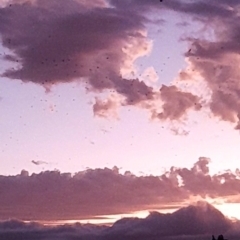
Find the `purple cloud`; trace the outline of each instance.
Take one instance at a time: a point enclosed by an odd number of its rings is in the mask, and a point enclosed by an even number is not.
[[[151,212],[145,219],[133,218],[124,218],[116,222],[111,226],[100,226],[88,224],[84,225],[78,223],[70,225],[66,225],[53,227],[47,226],[43,226],[37,223],[24,223],[20,221],[13,220],[0,223],[0,238],[5,240],[16,239],[35,239],[39,240],[46,239],[59,239],[63,240],[84,239],[94,240],[113,239],[124,239],[128,240],[135,239],[166,239],[179,239],[186,240],[191,238],[198,239],[209,239],[212,234],[219,235],[220,233],[227,237],[231,237],[231,239],[236,239],[239,235],[239,231],[235,231],[239,226],[239,222],[232,222],[221,213],[209,204],[205,202],[198,202],[197,204],[182,208],[171,214],[163,214],[156,212]]]
[[[87,218],[110,214],[120,214],[135,211],[154,209],[164,209],[172,205],[182,206],[185,202],[190,200],[193,196],[205,199],[207,196],[213,199],[218,198],[222,198],[228,201],[238,202],[239,188],[240,190],[239,169],[235,173],[228,171],[214,175],[210,175],[208,167],[209,159],[202,157],[189,169],[172,167],[170,170],[159,176],[136,176],[127,172],[124,174],[120,174],[117,168],[113,169],[91,169],[73,174],[67,173],[61,173],[57,171],[48,171],[37,174],[29,175],[25,169],[20,175],[12,176],[0,176],[0,188],[1,192],[0,205],[0,217],[2,220],[10,218],[16,218],[26,220],[57,220]]]

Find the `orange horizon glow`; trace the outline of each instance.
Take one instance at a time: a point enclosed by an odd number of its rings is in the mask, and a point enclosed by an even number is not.
[[[86,219],[79,219],[65,220],[61,220],[43,221],[45,220],[37,221],[39,220],[33,221],[23,221],[26,223],[33,222],[37,222],[43,225],[48,226],[70,225],[77,224],[75,223],[84,224],[88,224],[103,225],[110,226],[114,224],[117,221],[123,218],[139,218],[143,219],[147,217],[150,213],[151,212],[156,211],[164,214],[171,213],[172,213],[180,209],[181,208],[174,208],[170,207],[172,208],[160,209],[161,210],[156,209],[152,209],[132,212],[132,213],[117,214],[101,215],[92,218]],[[238,220],[240,220],[240,203],[211,203],[214,207],[220,211],[226,217],[233,221]],[[188,205],[184,204],[183,204],[182,208]]]

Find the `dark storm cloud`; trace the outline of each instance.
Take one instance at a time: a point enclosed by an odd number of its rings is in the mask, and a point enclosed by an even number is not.
[[[127,172],[124,174],[120,174],[117,168],[111,169],[91,169],[71,175],[70,173],[61,173],[57,171],[49,171],[30,175],[24,170],[20,175],[14,176],[0,176],[0,189],[1,193],[0,204],[0,219],[17,218],[27,220],[31,220],[38,219],[45,220],[90,218],[96,216],[110,214],[118,214],[147,209],[166,208],[170,205],[176,204],[180,205],[187,201],[193,196],[198,196],[202,198],[210,197],[215,198],[222,197],[227,200],[236,201],[240,193],[240,175],[237,169],[235,173],[228,171],[210,176],[208,167],[209,159],[201,157],[194,165],[191,169],[172,167],[170,170],[159,176],[136,176]]]
[[[14,220],[0,223],[0,238],[5,240],[16,239],[14,240],[22,239],[51,240],[55,239],[62,240],[89,239],[93,240],[124,239],[128,240],[137,239],[141,240],[146,239],[191,239],[209,239],[212,234],[224,234],[225,236],[238,237],[239,233],[236,229],[239,224],[238,222],[233,223],[220,212],[206,202],[198,202],[197,204],[182,208],[171,214],[162,214],[158,212],[152,212],[145,219],[131,218],[124,218],[116,222],[111,226],[98,226],[89,224],[83,225],[78,223],[71,225],[66,225],[54,227],[45,226],[35,223],[27,223],[29,224]]]

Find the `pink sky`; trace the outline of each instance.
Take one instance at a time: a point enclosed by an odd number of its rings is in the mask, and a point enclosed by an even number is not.
[[[237,0],[215,2],[210,0],[166,0],[162,2],[155,0],[97,0],[89,2],[82,0],[0,0],[0,135],[0,212],[1,220],[12,218],[48,221],[86,219],[106,215],[130,214],[153,209],[163,210],[174,204],[179,208],[197,200],[207,200],[227,215],[240,218],[232,209],[239,201],[239,176],[238,162],[240,158],[239,145],[240,88],[239,81],[239,4]]]

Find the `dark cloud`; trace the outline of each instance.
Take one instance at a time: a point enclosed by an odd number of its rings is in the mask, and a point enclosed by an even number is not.
[[[235,0],[229,1],[218,1],[218,5],[213,1],[206,1],[196,1],[187,3],[183,1],[180,5],[171,6],[169,2],[168,7],[176,12],[180,12],[192,18],[197,18],[201,23],[205,24],[206,28],[213,33],[213,37],[209,39],[205,37],[199,38],[192,36],[186,39],[189,43],[192,49],[185,54],[196,73],[197,71],[207,84],[211,91],[209,106],[212,113],[223,120],[231,122],[236,124],[236,129],[239,129],[240,103],[240,95],[239,78],[240,76],[238,68],[239,64],[239,57],[240,47],[239,43],[240,37],[239,10],[240,2]]]
[[[135,105],[150,110],[142,103],[159,100],[159,93],[155,91],[143,81],[136,79],[125,79],[122,71],[130,68],[135,59],[149,51],[149,40],[146,34],[146,23],[157,21],[147,18],[146,11],[151,11],[154,7],[161,6],[154,1],[110,1],[106,2],[98,0],[93,3],[85,1],[69,0],[65,1],[48,0],[34,1],[12,1],[10,6],[6,4],[0,8],[0,33],[3,46],[11,51],[11,54],[5,55],[5,60],[18,64],[18,67],[8,69],[2,75],[11,79],[19,79],[25,82],[32,82],[44,86],[48,92],[52,85],[63,82],[80,81],[87,85],[86,90],[97,93],[109,91],[119,95],[123,99],[120,105]],[[191,97],[188,93],[181,96],[178,90],[173,90],[174,104],[163,92],[164,112],[164,118],[180,117],[191,107],[184,99]],[[112,107],[113,101],[104,104],[98,100],[94,106],[94,115],[106,117],[107,107]],[[181,106],[184,101],[183,109],[176,112],[176,105]],[[100,108],[104,109],[104,114],[100,114]],[[161,92],[168,88],[163,85]],[[198,99],[192,95],[192,101]],[[173,107],[174,109],[165,109]]]
[[[151,212],[149,216],[145,219],[123,219],[116,222],[113,226],[113,231],[115,226],[119,231],[119,234],[123,234],[127,236],[130,236],[134,234],[141,236],[150,237],[159,237],[189,235],[193,236],[203,234],[215,234],[219,232],[225,232],[231,228],[231,222],[225,218],[223,214],[210,205],[204,202],[198,202],[196,206],[192,205],[184,208],[182,208],[171,214],[162,214],[158,212]]]
[[[6,60],[20,62],[20,68],[7,70],[3,76],[24,81],[28,81],[43,85],[49,85],[61,82],[69,82],[77,79],[86,82],[90,85],[92,91],[102,91],[106,89],[111,89],[120,94],[126,97],[126,104],[135,104],[142,100],[151,98],[153,93],[153,89],[137,79],[130,81],[123,79],[120,72],[124,65],[126,60],[130,57],[127,49],[129,45],[139,46],[139,51],[142,51],[147,41],[146,36],[142,33],[145,29],[144,25],[145,21],[145,17],[132,10],[92,6],[81,1],[70,0],[66,1],[42,1],[38,0],[33,3],[28,2],[19,4],[15,3],[10,7],[7,6],[0,9],[0,31],[3,46],[11,50],[13,54],[5,56]]]
[[[209,197],[213,199],[221,197],[227,200],[238,201],[239,189],[240,189],[239,170],[232,172],[228,171],[210,176],[208,167],[209,159],[202,157],[189,169],[172,167],[170,170],[159,176],[136,176],[127,172],[124,174],[120,174],[117,168],[111,169],[89,169],[85,171],[79,172],[73,175],[69,173],[61,173],[57,171],[48,171],[37,174],[30,175],[24,170],[20,175],[14,176],[0,176],[0,189],[1,193],[0,204],[0,219],[16,218],[27,220],[33,220],[37,219],[44,220],[91,218],[97,216],[109,214],[119,214],[134,211],[166,208],[170,205],[176,205],[180,206],[185,202],[190,200],[192,196],[198,196],[203,199]]]
[[[30,240],[34,239],[37,240],[55,240],[59,239],[59,240],[82,239],[97,239],[106,227],[102,226],[89,225],[91,224],[82,225],[78,223],[71,225],[64,225],[56,227],[52,227],[44,226],[35,222],[27,223],[27,224],[17,220],[13,220],[9,221],[0,223],[0,239],[8,240],[12,239],[21,240],[19,239]]]
[[[178,12],[195,14],[197,15],[211,17],[216,15],[220,15],[223,17],[231,17],[232,11],[227,7],[230,6],[234,6],[237,4],[237,0],[229,1],[227,4],[225,0],[218,1],[218,5],[214,0],[208,0],[210,1],[205,0],[191,1],[183,0],[177,1],[179,0],[173,0],[163,1],[160,5],[159,1],[151,0],[125,0],[121,1],[115,0],[110,0],[110,3],[115,6],[119,8],[126,8],[127,5],[131,8],[136,8],[139,12],[143,12],[145,10],[162,9],[164,10],[169,9]]]
[[[219,0],[217,5],[216,2],[212,0],[208,1],[204,0],[192,1],[185,1],[169,0],[171,1],[166,1],[165,4],[166,8],[169,9],[186,14],[195,14],[196,16],[205,17],[209,17],[211,18],[215,16],[220,16],[224,18],[228,18],[232,16],[232,10],[228,8],[228,4],[225,3],[227,2],[220,1]]]
[[[206,37],[205,32],[197,33],[186,38],[186,33],[184,29],[183,36],[188,41],[191,50],[185,53],[191,65],[190,67],[194,69],[194,73],[199,73],[211,91],[209,107],[214,116],[220,117],[223,120],[235,123],[235,128],[240,130],[240,106],[239,67],[239,57],[240,47],[239,42],[240,38],[239,9],[240,4],[238,0],[233,0],[227,1],[221,0],[217,2],[212,0],[199,0],[195,1],[175,0],[163,1],[161,4],[157,1],[136,0],[124,1],[111,0],[112,4],[120,8],[125,8],[127,4],[132,7],[136,7],[139,12],[149,9],[156,9],[169,10],[173,11],[177,14],[181,14],[189,17],[189,24],[194,21],[204,25],[206,30],[213,35],[210,38]],[[166,113],[165,117],[174,116],[170,114],[175,110],[170,108],[174,105],[174,101],[169,100],[165,106],[168,110],[169,114]],[[193,106],[195,99],[191,98],[188,103]],[[184,76],[191,80],[190,75]],[[159,115],[164,117],[164,113]],[[180,75],[181,80],[184,77]],[[181,111],[178,113],[181,115]]]
[[[171,214],[162,214],[158,212],[152,212],[145,219],[133,218],[124,218],[116,222],[111,226],[100,226],[88,224],[84,225],[78,223],[71,225],[65,225],[53,227],[43,226],[37,223],[25,223],[14,220],[0,223],[0,238],[5,240],[16,239],[16,240],[21,239],[51,240],[56,239],[65,240],[86,239],[97,240],[124,239],[128,240],[137,239],[141,240],[144,239],[188,239],[209,239],[212,234],[218,235],[221,233],[226,237],[231,236],[231,239],[236,239],[239,235],[239,231],[236,231],[239,222],[232,222],[221,213],[209,204],[205,202],[198,202],[197,204],[182,208]]]
[[[0,180],[1,197],[0,204],[1,219],[5,219],[9,217],[14,217],[27,220],[34,220],[35,218],[48,220],[55,219],[75,219],[81,217],[89,217],[99,215],[121,213],[142,209],[159,202],[159,197],[164,196],[165,200],[171,199],[173,194],[181,196],[181,190],[170,183],[165,183],[158,178],[153,176],[145,177],[138,177],[129,174],[125,175],[119,174],[116,169],[106,169],[101,169],[89,170],[77,173],[71,177],[71,174],[56,172],[43,172],[39,174],[32,174],[31,176],[23,175],[5,177],[1,175]]]
[[[96,93],[110,90],[124,99],[120,105],[136,105],[146,109],[159,119],[178,120],[190,109],[201,110],[201,101],[197,95],[179,89],[175,86],[161,86],[160,93],[138,79],[125,79],[121,69],[130,68],[129,62],[133,62],[139,55],[144,55],[148,50],[148,39],[146,33],[146,24],[155,20],[148,17],[151,11],[173,11],[177,14],[182,14],[189,17],[189,25],[194,19],[205,25],[205,29],[210,30],[214,36],[210,39],[187,35],[183,32],[184,38],[189,44],[191,50],[185,54],[195,73],[199,74],[207,84],[212,93],[208,105],[212,113],[222,119],[236,124],[236,128],[240,129],[240,100],[239,73],[238,69],[240,48],[239,43],[240,36],[239,1],[235,0],[224,1],[220,0],[217,5],[213,0],[182,1],[170,0],[161,2],[153,0],[127,0],[119,1],[115,0],[90,2],[73,0],[62,1],[50,0],[34,1],[12,1],[11,6],[5,4],[0,9],[0,33],[3,46],[11,50],[12,54],[5,55],[6,60],[19,63],[19,68],[9,69],[2,74],[6,77],[39,84],[49,89],[52,84],[77,80],[88,85],[87,89]],[[111,109],[114,102],[106,100],[104,104],[98,100],[94,106],[94,113],[98,116],[106,116],[108,105]],[[161,98],[163,102],[163,112],[159,108],[153,103]],[[191,79],[191,74],[183,75],[186,71],[182,70],[180,78]],[[100,114],[100,109],[104,110],[104,114]]]

